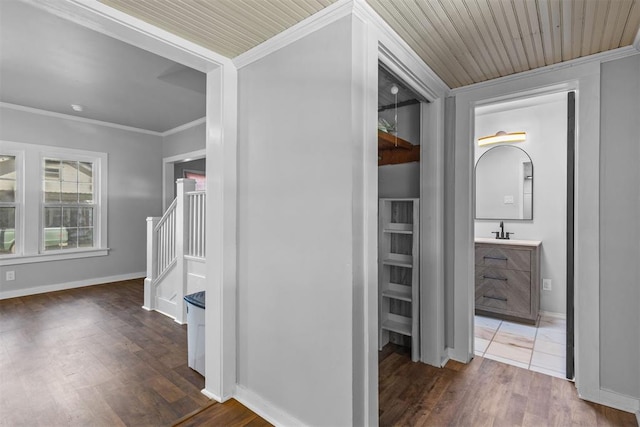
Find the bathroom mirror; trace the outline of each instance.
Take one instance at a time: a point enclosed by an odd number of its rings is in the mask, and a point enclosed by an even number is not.
[[[533,220],[533,167],[531,159],[525,151],[518,147],[507,145],[500,145],[487,150],[477,161],[475,169],[475,219],[505,220]]]

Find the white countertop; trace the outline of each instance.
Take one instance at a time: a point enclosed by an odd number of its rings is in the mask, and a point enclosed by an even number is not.
[[[506,239],[486,238],[480,237],[476,237],[475,240],[476,243],[486,243],[495,244],[512,245],[529,246],[533,246],[533,247],[541,245],[543,241],[533,240],[528,240]]]

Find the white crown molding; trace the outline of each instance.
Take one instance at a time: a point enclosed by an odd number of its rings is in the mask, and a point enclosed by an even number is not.
[[[378,30],[381,58],[386,65],[394,69],[390,70],[408,77],[415,88],[418,91],[430,101],[445,96],[450,88],[404,40],[365,0],[354,0],[354,14],[373,25]],[[416,73],[410,70],[420,70]]]
[[[560,70],[567,68],[575,67],[590,63],[602,63],[640,54],[640,53],[633,45],[578,58],[571,60],[534,69],[469,85],[449,90],[449,96],[454,96],[464,92],[476,90],[480,88],[487,87],[534,76]]]
[[[29,107],[4,102],[0,102],[0,107],[46,116],[86,123],[96,125],[114,128],[127,131],[140,133],[157,136],[162,136],[163,134],[159,132],[128,126],[113,123],[92,119],[85,118],[62,113],[55,112]]]
[[[208,72],[220,66],[233,66],[230,59],[220,54],[148,23],[104,4],[96,0],[23,0],[32,5],[45,10],[57,16],[148,51],[203,72]]]
[[[353,0],[338,0],[338,1],[303,20],[291,27],[247,51],[235,57],[232,62],[239,69],[248,65],[326,26],[340,19],[349,15],[353,9]]]
[[[146,274],[146,272],[138,272],[134,273],[87,279],[73,282],[67,282],[59,284],[48,285],[7,291],[0,291],[0,300],[38,294],[77,288],[82,287],[98,285],[115,282],[137,279],[143,278]]]
[[[199,125],[205,123],[206,123],[206,117],[203,117],[184,124],[174,128],[161,133],[160,136],[164,137],[180,132]]]

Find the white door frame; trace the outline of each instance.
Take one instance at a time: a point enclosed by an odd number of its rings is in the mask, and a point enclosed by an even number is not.
[[[421,254],[443,253],[437,249],[443,244],[439,224],[442,220],[443,173],[442,164],[438,156],[443,156],[444,98],[449,89],[446,85],[389,26],[366,2],[355,1],[354,14],[366,28],[362,34],[364,54],[362,58],[353,57],[360,63],[363,58],[366,62],[363,78],[366,82],[363,103],[365,107],[364,122],[365,147],[363,160],[364,186],[363,232],[364,264],[364,292],[362,301],[355,299],[353,313],[363,313],[364,334],[363,341],[355,341],[364,347],[364,356],[354,350],[354,379],[359,387],[354,386],[354,424],[374,426],[378,424],[378,247],[378,234],[377,111],[378,83],[378,61],[382,63],[415,91],[431,103],[421,108],[421,142],[423,151],[421,165],[421,200],[439,200],[434,205],[421,207]],[[444,284],[442,279],[443,265],[438,259],[421,260],[421,269],[430,268],[440,262],[440,266],[421,275],[421,343],[421,357],[423,362],[440,366],[444,356]],[[363,390],[360,386],[360,371],[364,377]],[[360,333],[358,329],[354,327],[354,333]],[[364,391],[364,396],[360,397],[360,390]],[[433,240],[427,240],[427,236],[432,236]]]
[[[51,2],[41,2],[34,0],[26,0],[31,4],[78,24],[187,66],[207,74],[206,158],[209,177],[207,181],[207,291],[207,306],[205,321],[207,325],[205,387],[204,394],[219,401],[225,401],[234,394],[236,381],[236,325],[235,321],[236,265],[236,238],[235,234],[237,185],[236,177],[237,93],[237,70],[230,59],[94,0],[70,0]]]
[[[420,164],[420,323],[421,361],[440,368],[446,361],[444,342],[444,266],[443,245],[444,161],[444,97],[418,76],[425,71],[424,63],[416,64],[392,52],[398,48],[392,44],[389,49],[389,40],[380,40],[378,46],[378,59],[410,88],[429,102],[420,102],[420,143],[421,149]]]
[[[453,359],[468,362],[473,356],[473,271],[474,267],[473,254],[472,178],[473,164],[473,113],[475,106],[490,101],[504,100],[516,96],[533,95],[556,90],[576,90],[576,152],[575,215],[575,281],[580,284],[575,289],[575,380],[579,395],[585,399],[614,406],[617,398],[610,392],[601,388],[600,380],[599,293],[599,209],[600,61],[594,60],[588,62],[554,67],[499,79],[488,84],[452,91],[456,95],[455,180],[454,271],[454,295],[455,317],[454,328],[455,346],[451,351]]]

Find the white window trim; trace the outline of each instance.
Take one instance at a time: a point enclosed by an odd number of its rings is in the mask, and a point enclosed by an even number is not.
[[[24,228],[22,224],[24,201],[24,151],[10,147],[6,149],[4,148],[5,144],[3,143],[2,153],[8,155],[15,156],[16,178],[16,194],[14,203],[15,205],[15,225],[14,230],[15,239],[14,254],[9,254],[1,255],[0,257],[14,257],[22,253],[24,246]]]
[[[0,255],[0,266],[91,257],[108,255],[107,234],[108,191],[107,187],[108,155],[105,153],[90,151],[6,141],[2,141],[2,151],[12,155],[18,152],[21,156],[21,162],[16,155],[16,175],[18,179],[19,202],[20,208],[16,218],[16,230],[19,224],[20,246],[16,245],[16,254]],[[94,181],[96,204],[94,215],[94,236],[95,246],[90,248],[72,249],[45,252],[41,250],[42,244],[41,227],[43,223],[43,209],[42,184],[44,175],[43,161],[45,157],[85,161],[90,161],[94,163]],[[38,170],[38,173],[26,174],[27,170]],[[37,224],[37,227],[28,227],[27,224]]]

